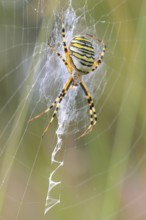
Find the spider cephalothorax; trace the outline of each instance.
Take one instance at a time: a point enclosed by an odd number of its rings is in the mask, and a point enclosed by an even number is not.
[[[70,75],[69,79],[68,79],[59,95],[51,105],[51,106],[41,113],[30,120],[31,121],[40,117],[44,114],[48,112],[51,108],[55,107],[55,109],[51,119],[48,125],[45,130],[44,129],[43,136],[47,131],[48,129],[50,124],[54,119],[57,113],[60,106],[60,104],[62,100],[65,96],[70,86],[73,85],[77,86],[80,85],[84,92],[89,105],[90,123],[90,124],[86,130],[80,137],[84,136],[85,135],[90,132],[97,121],[97,117],[93,101],[87,87],[84,82],[82,78],[82,76],[91,72],[98,68],[99,64],[100,65],[105,53],[106,47],[106,45],[102,42],[91,35],[87,35],[93,40],[95,40],[102,44],[103,47],[100,55],[99,56],[98,60],[95,60],[95,50],[91,41],[91,40],[84,36],[79,35],[74,37],[70,42],[68,47],[68,49],[66,44],[65,31],[64,24],[62,21],[62,32],[63,44],[65,55],[65,60],[62,56],[56,49],[48,44],[49,47],[59,56],[66,66]]]

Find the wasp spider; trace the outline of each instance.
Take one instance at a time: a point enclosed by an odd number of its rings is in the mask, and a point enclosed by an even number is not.
[[[88,74],[98,68],[104,56],[106,48],[106,45],[101,41],[97,39],[93,36],[91,35],[87,35],[88,37],[83,36],[79,35],[74,37],[71,41],[67,48],[65,34],[65,29],[63,21],[62,22],[62,34],[64,51],[65,55],[65,60],[63,57],[55,48],[48,44],[49,48],[54,51],[61,60],[62,60],[66,67],[70,75],[61,92],[59,95],[51,105],[51,106],[41,113],[32,118],[30,121],[37,119],[46,113],[55,106],[55,109],[51,119],[48,125],[45,129],[42,136],[46,133],[49,128],[50,125],[53,121],[59,109],[61,101],[62,101],[71,85],[78,86],[80,85],[84,92],[89,105],[90,123],[88,127],[85,131],[80,137],[82,137],[91,131],[93,127],[96,123],[97,121],[97,117],[93,101],[89,91],[82,78],[82,75],[84,75]],[[101,43],[103,48],[99,56],[98,60],[95,60],[95,50],[90,39],[91,38],[95,40],[96,40],[100,43]]]

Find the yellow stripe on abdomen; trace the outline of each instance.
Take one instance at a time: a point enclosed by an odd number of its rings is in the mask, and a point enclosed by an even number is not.
[[[81,49],[85,49],[89,51],[92,51],[93,53],[94,49],[90,47],[88,47],[87,46],[77,43],[72,43],[71,45]]]
[[[73,39],[80,41],[85,41],[89,43],[90,43],[90,40],[84,37],[76,37]]]
[[[84,61],[86,61],[90,63],[93,63],[94,61],[95,60],[91,57],[88,57],[84,55],[80,55],[80,54],[73,52],[73,55],[78,58]]]

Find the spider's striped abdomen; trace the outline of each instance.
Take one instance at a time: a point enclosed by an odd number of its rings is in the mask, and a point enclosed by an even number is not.
[[[82,74],[86,74],[92,71],[92,69],[95,59],[95,54],[93,46],[90,40],[87,38],[83,36],[75,36],[71,41],[69,47],[70,56],[72,65],[73,65],[74,69],[82,73]]]

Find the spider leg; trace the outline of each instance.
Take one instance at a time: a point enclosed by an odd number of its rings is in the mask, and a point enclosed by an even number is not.
[[[64,18],[62,15],[62,31],[63,45],[64,50],[67,63],[70,63],[70,59],[69,54],[67,47],[66,39],[65,32]],[[69,73],[72,73],[72,66],[70,65],[69,64],[68,69]]]
[[[98,60],[94,62],[92,70],[93,71],[98,68],[101,63],[106,51],[107,46],[106,45],[104,42],[98,39],[96,39],[96,37],[92,35],[88,34],[86,34],[95,40],[102,44],[103,47],[99,58]]]
[[[56,107],[53,114],[51,119],[48,125],[45,129],[42,136],[44,136],[44,135],[47,131],[49,127],[49,126],[53,121],[59,109],[61,101],[62,101],[66,94],[70,86],[73,81],[73,79],[74,78],[70,77],[69,78],[65,84],[60,94],[59,95],[51,105],[51,106],[41,113],[37,115],[31,119],[29,120],[32,121],[39,118],[40,117],[46,113],[52,108],[55,106],[56,106]]]
[[[97,117],[94,105],[94,103],[91,96],[89,91],[88,91],[87,87],[83,81],[83,79],[80,84],[86,96],[87,102],[88,100],[89,108],[90,120],[90,124],[83,134],[78,138],[78,139],[84,136],[90,132],[92,131],[93,127],[96,123],[97,121]]]
[[[63,20],[63,15],[62,17],[62,31],[63,45],[64,50],[66,59],[64,59],[62,55],[53,47],[48,43],[48,45],[50,48],[52,50],[56,53],[59,58],[63,61],[67,68],[70,74],[71,72],[72,74],[72,66],[68,64],[70,64],[70,59],[66,43],[65,32],[65,28]]]
[[[46,109],[44,110],[46,111],[44,111],[30,119],[29,122],[30,122],[39,118],[45,114],[53,108],[56,104],[56,103],[60,102],[61,99],[62,101],[62,97],[64,94],[64,88],[59,95],[51,105],[51,106]]]
[[[50,125],[53,121],[60,107],[60,104],[63,99],[65,96],[73,80],[73,79],[71,76],[66,83],[60,94],[57,99],[56,103],[56,107],[54,111],[50,121],[46,128],[45,129],[42,136],[43,137],[48,130],[50,126]]]
[[[62,15],[62,31],[63,45],[66,58],[68,57],[68,51],[66,43],[65,31],[64,18]]]
[[[59,98],[59,95],[51,105],[50,107],[49,107],[44,111],[30,119],[29,122],[30,122],[39,118],[49,111],[51,110],[49,109],[52,109],[56,104]]]
[[[50,125],[53,121],[60,107],[60,103],[57,103],[56,107],[54,111],[50,121],[46,128],[45,129],[42,135],[42,138],[48,130],[50,126]],[[61,98],[60,101],[61,103]],[[65,95],[64,94],[64,96],[65,96]],[[63,97],[62,98],[63,100]]]
[[[49,48],[54,51],[59,58],[64,62],[65,66],[67,66],[68,70],[69,68],[69,64],[67,62],[59,52],[53,47],[48,43]]]

